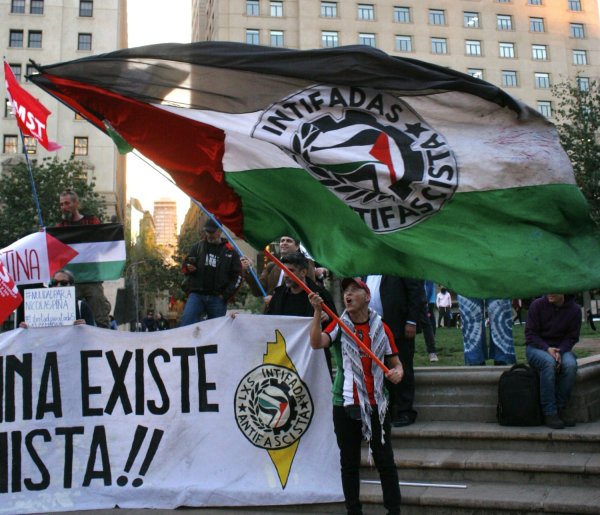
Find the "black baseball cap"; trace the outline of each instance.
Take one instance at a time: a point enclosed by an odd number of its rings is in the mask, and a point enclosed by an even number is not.
[[[204,226],[204,231],[209,232],[207,233],[212,233],[216,232],[219,228],[219,227],[216,222],[212,219],[208,219]]]

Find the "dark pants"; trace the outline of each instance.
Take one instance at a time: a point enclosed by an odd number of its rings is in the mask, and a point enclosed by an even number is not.
[[[435,332],[433,328],[435,328],[435,318],[433,319],[434,321],[433,325],[432,325],[428,308],[426,304],[422,304],[419,314],[418,324],[422,331],[426,345],[427,354],[436,353],[435,337],[434,336]]]
[[[403,367],[404,375],[402,380],[399,384],[394,384],[386,380],[384,381],[389,392],[390,410],[392,415],[392,419],[395,420],[402,415],[406,415],[414,421],[416,419],[417,413],[413,408],[415,393],[414,367],[415,341],[414,339],[397,338],[396,340],[398,351],[398,355]]]
[[[353,419],[347,416],[346,411],[343,406],[333,406],[333,419],[335,432],[340,454],[341,476],[346,508],[349,515],[362,515],[362,506],[360,500],[360,468],[362,433],[361,421]],[[381,428],[376,408],[374,406],[371,418],[372,436],[370,444],[374,461],[380,477],[383,494],[384,505],[389,514],[395,515],[400,513],[401,495],[391,442],[391,431],[390,416],[388,411],[384,420],[384,429],[385,437],[383,445],[381,441]]]

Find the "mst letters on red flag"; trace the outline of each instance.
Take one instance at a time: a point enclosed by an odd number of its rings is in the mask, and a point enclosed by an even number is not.
[[[4,64],[5,82],[7,91],[13,111],[20,129],[26,135],[34,137],[43,147],[50,151],[58,150],[62,147],[58,144],[49,140],[46,129],[47,125],[47,118],[52,113],[24,89],[20,87],[13,74],[9,65],[5,60]]]

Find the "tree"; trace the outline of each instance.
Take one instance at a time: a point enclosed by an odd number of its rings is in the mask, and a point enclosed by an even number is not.
[[[600,84],[595,81],[584,81],[579,77],[574,80],[561,83],[553,87],[553,94],[557,100],[557,108],[555,112],[557,127],[561,141],[572,163],[577,183],[589,203],[592,219],[600,225]]]
[[[84,162],[73,159],[60,161],[56,158],[44,158],[41,163],[35,159],[31,161],[32,170],[44,225],[53,227],[60,219],[59,194],[68,188],[76,192],[80,199],[82,212],[97,215],[101,220],[105,213],[105,205],[101,196],[93,190],[95,185],[93,178],[88,178],[88,171]],[[0,249],[39,229],[39,222],[31,185],[30,175],[25,162],[9,163],[4,162],[0,188]]]

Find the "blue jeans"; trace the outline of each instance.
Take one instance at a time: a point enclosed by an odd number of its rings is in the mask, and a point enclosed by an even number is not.
[[[483,365],[487,359],[492,359],[496,362],[507,364],[516,364],[516,357],[512,332],[512,305],[510,299],[482,299],[460,296],[458,297],[462,323],[462,328],[464,343],[464,359],[466,365]],[[489,343],[489,350],[486,342],[485,311],[486,306],[488,314],[490,334]]]
[[[227,309],[225,300],[221,296],[209,295],[205,295],[194,292],[190,293],[186,303],[184,309],[179,325],[181,327],[193,324],[202,320],[205,314],[207,319],[217,318],[225,315]]]
[[[531,366],[538,370],[540,377],[540,396],[543,414],[548,415],[556,414],[558,410],[565,409],[571,395],[572,390],[576,380],[577,368],[578,368],[576,355],[572,352],[561,353],[561,366],[557,370],[556,361],[548,352],[529,345],[526,346],[526,356]]]

